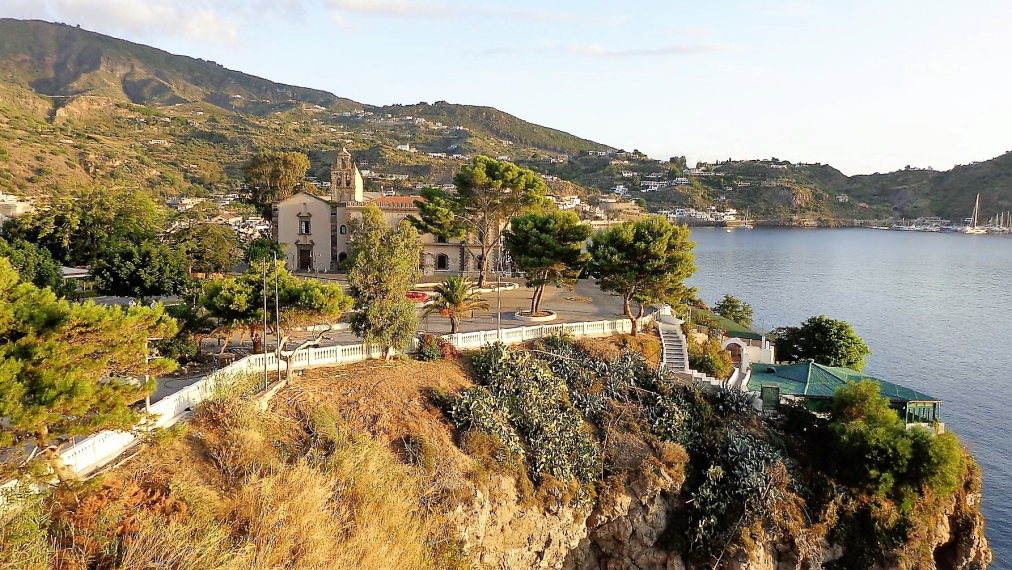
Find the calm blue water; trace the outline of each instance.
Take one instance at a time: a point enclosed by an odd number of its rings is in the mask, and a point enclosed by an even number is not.
[[[698,272],[691,282],[710,305],[728,292],[753,304],[758,331],[798,323],[812,315],[822,314],[849,321],[874,351],[865,370],[870,374],[911,387],[943,399],[942,415],[948,429],[955,430],[983,466],[987,533],[995,553],[994,568],[1012,568],[1012,380],[1012,237],[886,231],[862,229],[809,230],[765,229],[727,231],[722,229],[700,228],[694,231]]]

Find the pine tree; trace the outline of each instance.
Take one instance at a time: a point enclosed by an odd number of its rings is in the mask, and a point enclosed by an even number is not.
[[[485,285],[491,252],[501,243],[503,226],[525,210],[543,203],[546,185],[537,173],[509,162],[496,160],[486,156],[477,156],[471,162],[464,165],[453,179],[458,191],[453,195],[434,189],[423,190],[425,200],[415,201],[421,216],[409,218],[418,230],[450,239],[473,237],[479,250],[477,255],[472,254],[476,261],[479,274],[477,285],[480,289]]]
[[[570,286],[576,281],[583,266],[590,257],[583,252],[583,247],[591,232],[591,226],[581,223],[576,213],[556,211],[544,214],[534,213],[512,219],[510,229],[505,234],[505,244],[518,268],[527,274],[527,287],[533,288],[530,314],[535,315],[539,310],[545,287],[551,283],[557,287]]]
[[[69,302],[57,298],[51,290],[18,281],[18,275],[6,258],[0,258],[0,417],[4,418],[4,429],[0,431],[0,445],[20,455],[27,454],[25,464],[42,454],[61,480],[72,476],[59,459],[58,450],[72,437],[90,435],[106,429],[132,430],[144,414],[129,406],[154,390],[154,383],[137,380],[147,375],[156,376],[172,371],[176,363],[163,359],[148,360],[148,339],[173,336],[177,328],[175,321],[165,314],[162,307],[121,307]]]
[[[595,234],[589,247],[591,256],[590,273],[597,278],[598,285],[605,291],[622,296],[624,313],[631,321],[634,335],[637,331],[639,318],[644,314],[644,304],[655,303],[681,304],[695,292],[683,282],[695,272],[693,251],[694,243],[689,240],[688,226],[674,225],[661,216],[651,216],[639,221],[627,222]],[[631,306],[632,301],[640,305],[634,314]]]

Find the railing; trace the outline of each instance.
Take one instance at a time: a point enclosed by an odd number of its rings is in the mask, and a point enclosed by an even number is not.
[[[209,374],[191,385],[152,404],[149,411],[155,415],[153,426],[163,428],[174,425],[199,404],[210,397],[218,384],[232,381],[237,377],[263,372],[265,365],[269,371],[288,369],[283,359],[280,363],[275,355],[269,353],[248,356]],[[626,319],[586,322],[549,324],[494,330],[487,330],[453,334],[443,336],[461,350],[476,348],[498,341],[510,345],[565,332],[577,337],[607,336],[632,332],[631,322]],[[67,447],[61,454],[63,461],[79,475],[87,475],[105,466],[137,442],[140,435],[121,431],[104,431]],[[355,362],[384,357],[382,347],[353,344],[304,349],[291,358],[292,369],[306,369]],[[641,326],[653,321],[653,314],[640,319]],[[411,349],[418,348],[416,340]]]

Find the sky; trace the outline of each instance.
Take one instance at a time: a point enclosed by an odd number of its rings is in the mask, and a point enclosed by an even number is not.
[[[1012,133],[1012,75],[1004,69],[1012,57],[1012,4],[1007,0],[674,0],[606,2],[595,0],[0,0],[0,16],[58,21],[186,55],[215,61],[227,67],[280,82],[321,89],[368,104],[448,102],[494,106],[524,119],[627,150],[638,149],[658,159],[683,154],[690,160],[768,158],[829,163],[848,174],[885,172],[910,166],[943,169],[999,155],[1012,148],[1006,133]]]

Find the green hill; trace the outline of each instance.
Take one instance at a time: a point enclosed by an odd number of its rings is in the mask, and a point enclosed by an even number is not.
[[[231,185],[241,180],[240,165],[258,149],[299,150],[311,154],[313,175],[325,176],[334,151],[346,145],[369,168],[381,175],[409,175],[409,180],[396,182],[401,187],[420,181],[448,182],[461,163],[459,156],[481,153],[514,158],[607,149],[604,145],[531,123],[492,108],[441,103],[381,107],[364,104],[323,91],[281,84],[227,69],[213,62],[178,55],[61,24],[0,18],[0,136],[0,191],[40,196],[63,184],[136,184],[163,194],[200,193],[214,186]],[[395,147],[406,144],[420,152],[397,151]],[[391,185],[386,180],[373,185]]]
[[[0,192],[41,196],[68,184],[138,185],[159,194],[203,193],[212,188],[233,187],[241,180],[240,165],[259,149],[298,150],[311,155],[311,174],[325,179],[334,151],[346,145],[373,175],[369,186],[406,189],[418,183],[448,183],[466,155],[502,156],[558,178],[607,193],[618,183],[629,187],[632,198],[645,198],[652,209],[730,205],[765,218],[810,217],[847,219],[877,219],[937,215],[957,221],[969,214],[976,194],[981,193],[982,219],[1012,208],[1012,154],[942,172],[915,169],[848,177],[829,165],[750,160],[711,165],[709,176],[687,174],[684,160],[655,161],[637,152],[590,156],[588,151],[614,151],[608,146],[520,119],[491,107],[446,103],[373,106],[315,89],[286,85],[227,69],[214,62],[182,56],[61,24],[0,18]],[[673,181],[686,176],[690,183],[641,194],[647,180]]]

